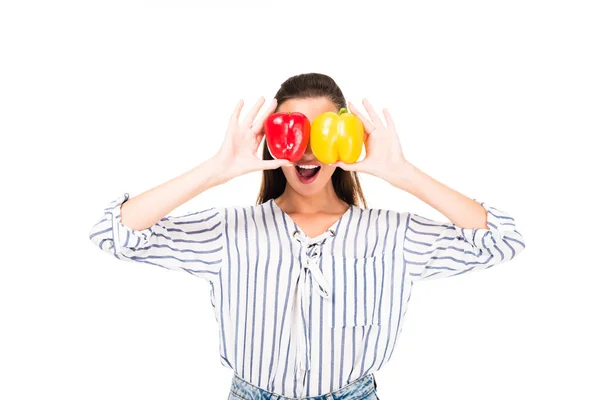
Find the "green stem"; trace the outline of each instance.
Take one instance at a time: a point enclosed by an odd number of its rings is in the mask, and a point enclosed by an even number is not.
[[[348,109],[346,108],[341,108],[339,111],[338,115],[341,115],[345,113],[348,113]]]

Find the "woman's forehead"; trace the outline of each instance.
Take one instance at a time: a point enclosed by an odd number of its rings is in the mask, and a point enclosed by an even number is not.
[[[311,121],[319,115],[325,112],[330,111],[336,112],[338,111],[337,107],[330,99],[323,97],[317,98],[290,99],[283,102],[278,109],[279,112],[299,112],[307,116]]]

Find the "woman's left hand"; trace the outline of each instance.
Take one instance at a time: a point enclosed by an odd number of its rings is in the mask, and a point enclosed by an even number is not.
[[[364,142],[365,146],[366,154],[363,160],[349,164],[339,161],[332,164],[345,170],[367,173],[385,180],[391,183],[399,179],[410,167],[410,163],[405,159],[399,139],[391,116],[388,109],[384,108],[383,111],[387,126],[381,120],[368,100],[364,99],[363,104],[371,119],[369,119],[360,113],[352,103],[348,102],[350,111],[354,114],[362,121],[365,131],[365,138]]]

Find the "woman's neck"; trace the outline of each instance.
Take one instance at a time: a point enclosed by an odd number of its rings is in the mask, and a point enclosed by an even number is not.
[[[319,192],[309,196],[300,194],[294,191],[287,185],[284,193],[275,200],[278,207],[288,214],[314,214],[318,213],[333,214],[341,214],[345,212],[350,205],[338,198],[332,186],[329,188],[325,188]]]

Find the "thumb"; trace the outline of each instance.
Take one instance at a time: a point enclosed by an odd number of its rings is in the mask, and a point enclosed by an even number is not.
[[[357,171],[360,166],[360,162],[357,163],[347,164],[341,161],[338,161],[334,163],[333,166],[342,168],[343,169],[347,171]]]
[[[275,159],[271,160],[263,160],[263,163],[264,169],[275,169],[284,166],[291,166],[294,164],[289,161],[290,160],[282,159]]]

